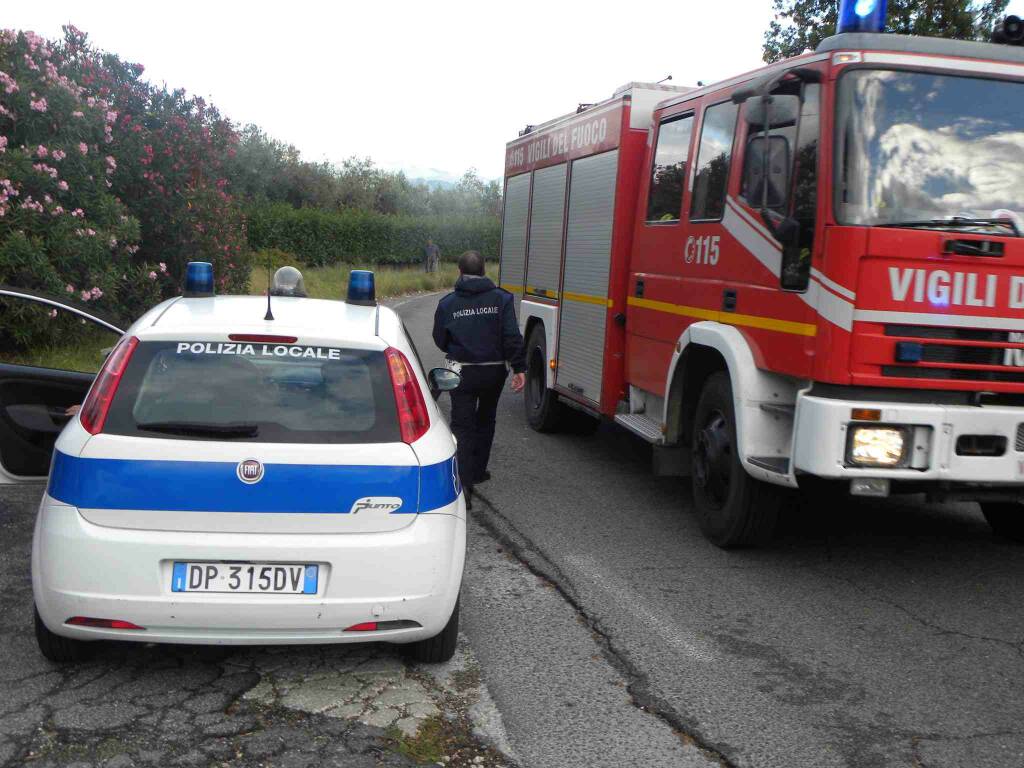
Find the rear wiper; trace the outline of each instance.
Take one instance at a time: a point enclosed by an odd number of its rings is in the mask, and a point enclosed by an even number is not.
[[[141,430],[183,435],[212,436],[228,438],[237,437],[253,437],[258,435],[259,429],[256,424],[240,423],[217,424],[181,421],[181,422],[166,421],[164,422],[146,422],[137,424],[137,428]]]
[[[881,227],[894,228],[958,228],[984,226],[992,226],[1003,227],[1011,230],[1016,237],[1020,237],[1021,233],[1013,219],[1003,218],[987,218],[953,217],[952,218],[891,222],[877,225]]]

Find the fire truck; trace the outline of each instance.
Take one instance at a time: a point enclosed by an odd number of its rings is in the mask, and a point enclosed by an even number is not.
[[[758,544],[770,536],[788,489],[839,489],[859,497],[924,492],[933,500],[976,500],[996,533],[1024,540],[1024,47],[842,30],[810,52],[712,85],[688,89],[630,82],[606,100],[526,129],[506,146],[500,285],[515,295],[528,357],[525,417],[538,432],[555,431],[575,410],[613,421],[654,445],[654,472],[692,478],[694,507],[703,533],[721,548]],[[1021,25],[1003,27],[1019,43]]]

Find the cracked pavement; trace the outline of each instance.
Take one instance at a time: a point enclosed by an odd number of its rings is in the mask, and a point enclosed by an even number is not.
[[[452,765],[505,766],[505,758],[472,735],[471,712],[492,721],[489,732],[500,735],[500,722],[480,684],[479,670],[464,640],[452,663],[430,667],[409,665],[395,648],[380,644],[276,647],[154,646],[132,643],[98,643],[94,659],[78,665],[60,666],[46,661],[37,650],[33,633],[29,560],[32,526],[43,485],[0,487],[0,603],[5,621],[0,629],[0,766],[129,768],[136,766],[280,766],[287,768],[322,766],[407,766],[419,763],[401,752],[402,739],[414,739],[424,726],[438,736],[441,755]]]

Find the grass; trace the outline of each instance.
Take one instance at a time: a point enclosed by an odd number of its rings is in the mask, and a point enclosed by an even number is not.
[[[376,295],[379,299],[390,298],[416,293],[448,290],[453,286],[458,276],[458,270],[454,264],[441,263],[435,273],[426,273],[419,266],[409,267],[336,265],[325,267],[301,267],[307,292],[311,298],[342,299],[346,296],[349,272],[353,269],[371,269],[375,274]],[[251,294],[261,295],[267,291],[267,270],[257,267],[253,271],[249,288]],[[497,264],[488,264],[488,277],[497,278]]]
[[[23,352],[3,354],[2,361],[7,363],[45,368],[92,373],[97,372],[105,357],[105,353],[116,344],[117,338],[113,332],[104,331],[97,329],[87,333],[70,345],[56,345]]]
[[[424,721],[416,735],[412,737],[405,736],[396,728],[389,729],[389,736],[397,742],[397,751],[402,754],[420,763],[433,764],[439,764],[446,753],[446,748],[451,738],[440,716],[434,716]]]

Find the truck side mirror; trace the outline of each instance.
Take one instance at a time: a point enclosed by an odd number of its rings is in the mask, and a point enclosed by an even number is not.
[[[799,232],[799,223],[795,218],[784,216],[770,209],[764,209],[759,212],[768,229],[784,248],[790,245],[794,245],[798,242]]]

